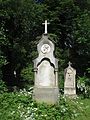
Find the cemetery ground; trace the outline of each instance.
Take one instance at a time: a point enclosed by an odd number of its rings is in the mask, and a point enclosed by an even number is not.
[[[90,99],[81,99],[83,100],[79,100],[83,103],[83,107],[87,107],[86,108],[84,113],[86,113],[81,115],[83,116],[79,116],[76,120],[89,120],[90,118]]]
[[[26,89],[21,90],[17,92],[4,92],[0,93],[0,120],[74,120],[90,120],[90,99],[81,97],[80,96],[76,99],[69,99],[63,96],[64,95],[60,96],[59,101],[56,105],[48,105],[43,103],[41,104],[34,101],[33,102],[32,95],[32,88],[30,88],[27,92]]]

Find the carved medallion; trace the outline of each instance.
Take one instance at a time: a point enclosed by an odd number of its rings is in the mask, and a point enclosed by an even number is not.
[[[47,44],[43,44],[41,48],[42,53],[46,54],[46,53],[50,52],[50,46]]]

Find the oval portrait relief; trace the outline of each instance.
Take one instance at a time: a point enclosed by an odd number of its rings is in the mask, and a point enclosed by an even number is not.
[[[47,53],[50,51],[50,46],[47,44],[43,44],[41,48],[42,53],[46,54]]]

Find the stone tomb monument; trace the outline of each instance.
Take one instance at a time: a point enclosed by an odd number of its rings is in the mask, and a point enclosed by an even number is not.
[[[37,58],[34,61],[34,69],[35,79],[34,88],[33,95],[34,99],[38,102],[45,102],[51,104],[55,104],[57,102],[58,98],[59,91],[58,86],[58,59],[55,58],[53,53],[54,51],[54,44],[48,39],[47,30],[47,21],[45,21],[45,32],[42,36],[42,37],[37,46],[38,54],[39,54]]]
[[[76,80],[75,82],[76,70],[75,69],[71,67],[71,63],[69,61],[69,66],[65,69],[64,74],[65,81],[64,82],[64,95],[74,97],[76,96]]]

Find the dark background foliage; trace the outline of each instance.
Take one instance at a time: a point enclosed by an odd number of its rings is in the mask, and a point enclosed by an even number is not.
[[[55,52],[55,56],[59,59],[59,80],[63,81],[63,72],[64,70],[67,66],[68,61],[72,61],[72,65],[77,71],[77,76],[85,76],[90,79],[90,10],[89,12],[90,8],[89,9],[90,2],[85,0],[51,0],[53,1],[47,0],[42,0],[38,1],[32,0],[1,0],[0,3],[0,57],[0,80],[3,80],[9,88],[13,86],[17,86],[18,88],[25,87],[26,84],[32,85],[33,83],[33,62],[32,62],[37,56],[38,55],[36,46],[37,45],[39,40],[38,38],[40,38],[44,31],[44,26],[42,26],[42,24],[46,18],[50,23],[49,27],[48,25],[48,30],[49,36],[54,43],[56,48]],[[13,73],[16,72],[16,74]]]

